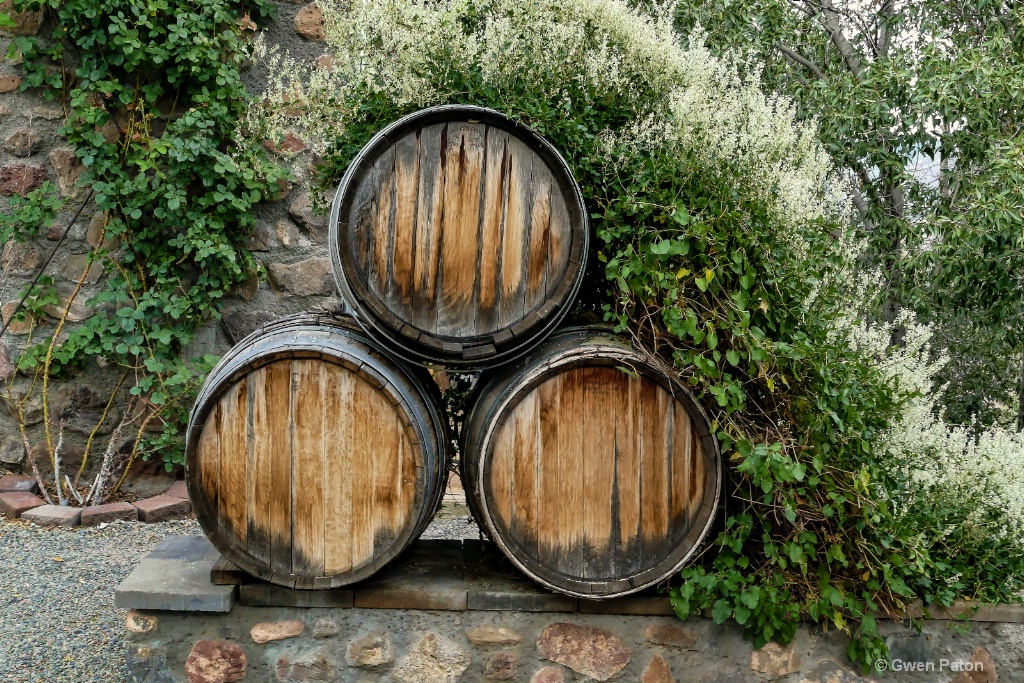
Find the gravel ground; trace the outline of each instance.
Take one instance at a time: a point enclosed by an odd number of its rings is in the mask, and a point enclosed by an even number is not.
[[[444,506],[420,538],[427,539],[479,539],[479,527],[464,506]]]
[[[153,524],[116,522],[103,528],[49,529],[0,517],[0,680],[11,683],[120,683],[123,679],[125,610],[114,609],[113,590],[142,558],[169,534],[202,534],[195,520]]]
[[[195,520],[152,524],[117,522],[101,528],[45,529],[0,516],[0,680],[4,683],[123,683],[125,610],[114,609],[113,590],[147,553],[168,535],[203,534]],[[478,538],[478,528],[462,506],[446,506],[424,533],[423,538]]]

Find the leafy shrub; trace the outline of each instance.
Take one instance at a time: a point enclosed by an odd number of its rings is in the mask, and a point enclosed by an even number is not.
[[[797,122],[790,102],[761,92],[755,65],[716,60],[692,34],[684,50],[671,28],[671,6],[646,15],[619,1],[388,0],[374,3],[321,2],[332,60],[314,68],[258,43],[253,51],[272,74],[262,105],[241,122],[240,136],[277,138],[295,130],[324,154],[320,186],[330,190],[354,155],[378,129],[402,115],[430,104],[459,103],[490,106],[534,128],[560,148],[581,184],[601,246],[589,273],[594,306],[648,348],[669,358],[711,413],[729,467],[728,519],[701,562],[686,569],[670,597],[681,618],[710,608],[716,621],[736,619],[759,646],[768,640],[789,641],[804,615],[851,632],[850,657],[867,665],[886,654],[873,615],[899,610],[914,596],[948,605],[958,594],[982,593],[951,576],[979,556],[938,558],[932,534],[943,521],[920,505],[931,494],[910,484],[908,454],[893,454],[889,440],[915,395],[886,372],[887,346],[865,348],[858,340],[871,331],[848,318],[864,302],[857,286],[857,250],[850,240],[845,189],[810,127]],[[1007,598],[1008,590],[992,589],[985,596]],[[1021,564],[1007,566],[1020,577]]]

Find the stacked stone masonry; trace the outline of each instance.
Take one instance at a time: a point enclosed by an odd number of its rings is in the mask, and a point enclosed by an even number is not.
[[[438,683],[508,681],[527,683],[560,683],[591,681],[639,681],[643,683],[760,683],[773,680],[789,683],[862,683],[909,680],[907,672],[856,672],[845,657],[846,639],[840,634],[800,630],[792,644],[754,650],[736,625],[719,626],[707,619],[692,619],[684,623],[670,617],[659,617],[472,611],[457,614],[404,610],[258,608],[237,606],[228,614],[206,615],[201,619],[182,613],[131,611],[127,618],[129,680],[204,683],[228,681],[331,681],[359,683]],[[926,623],[923,634],[894,622],[883,623],[895,667],[919,661],[934,662],[935,670],[911,674],[920,683],[986,683],[1021,680],[1024,627],[1019,624],[975,624],[967,635],[937,621]]]

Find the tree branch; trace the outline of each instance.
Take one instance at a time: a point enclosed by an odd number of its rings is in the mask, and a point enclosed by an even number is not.
[[[851,196],[855,207],[860,215],[866,230],[869,232],[873,231],[875,227],[873,222],[868,216],[869,209],[866,201],[858,188],[851,185]]]
[[[858,82],[863,82],[863,68],[861,62],[861,58],[856,49],[849,41],[843,32],[839,19],[840,13],[832,4],[831,0],[822,0],[818,2],[811,0],[804,1],[820,10],[815,13],[804,7],[800,8],[812,18],[816,18],[825,29],[846,63]]]
[[[787,47],[778,41],[775,45],[783,54],[793,61],[809,69],[820,79],[824,79],[824,74],[821,68],[795,51]]]
[[[879,31],[878,46],[878,58],[883,59],[888,57],[889,48],[891,43],[891,31],[890,24],[895,14],[895,4],[894,0],[884,0],[878,14]]]

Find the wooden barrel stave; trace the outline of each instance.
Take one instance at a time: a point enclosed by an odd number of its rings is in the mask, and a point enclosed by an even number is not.
[[[422,533],[440,505],[447,477],[447,423],[436,387],[424,370],[402,366],[384,355],[352,321],[325,316],[300,315],[266,325],[232,349],[209,375],[190,418],[186,451],[186,477],[198,520],[217,548],[230,560],[254,576],[282,585],[303,588],[328,588],[352,583],[373,574]]]
[[[498,364],[519,355],[546,335],[562,317],[581,283],[589,241],[589,226],[580,191],[564,161],[548,143],[528,129],[491,110],[474,107],[448,106],[424,110],[394,123],[376,135],[351,164],[337,191],[330,221],[330,246],[335,276],[342,294],[359,319],[387,348],[410,360],[476,368]]]
[[[604,598],[628,594],[654,584],[675,573],[698,546],[712,523],[719,496],[721,462],[705,416],[668,368],[635,352],[627,340],[600,329],[582,328],[558,333],[517,363],[482,380],[463,428],[463,475],[469,503],[482,526],[513,562],[536,580],[556,590],[581,597]],[[633,367],[631,375],[621,367]]]

